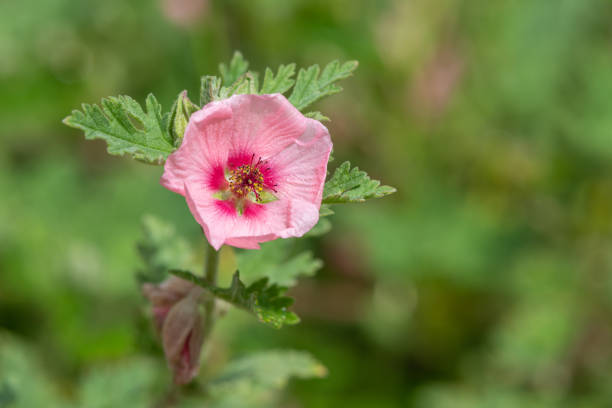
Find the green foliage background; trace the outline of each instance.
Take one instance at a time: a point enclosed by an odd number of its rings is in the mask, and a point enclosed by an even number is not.
[[[181,198],[159,186],[160,168],[106,155],[104,142],[85,141],[80,132],[62,126],[61,119],[83,102],[96,103],[106,95],[129,94],[141,103],[151,91],[168,110],[180,89],[198,96],[200,74],[211,74],[239,48],[256,71],[296,61],[298,66],[357,59],[361,64],[355,76],[343,82],[344,91],[313,106],[329,116],[337,166],[347,159],[399,191],[386,199],[336,208],[331,233],[305,244],[326,265],[291,291],[302,324],[277,331],[260,324],[242,311],[232,311],[217,327],[203,376],[222,371],[227,361],[252,351],[288,348],[308,351],[329,369],[325,380],[293,381],[277,403],[285,407],[609,407],[612,396],[612,4],[604,0],[410,0],[260,0],[185,0],[135,1],[7,0],[0,2],[0,356],[0,408],[50,406],[55,398],[84,406],[149,406],[151,401],[106,401],[105,389],[130,390],[165,381],[150,374],[164,371],[160,351],[153,337],[134,273],[141,266],[134,243],[141,234],[141,216],[149,213],[172,221],[180,232],[203,250],[202,236]],[[222,257],[223,282],[228,283],[237,261],[228,251]],[[26,401],[14,396],[25,389]]]

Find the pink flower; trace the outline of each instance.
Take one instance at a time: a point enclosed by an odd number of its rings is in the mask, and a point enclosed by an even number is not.
[[[197,375],[199,368],[200,353],[204,337],[202,317],[200,313],[200,301],[203,294],[203,289],[177,277],[172,276],[159,285],[143,284],[143,293],[151,301],[153,308],[153,316],[156,330],[161,337],[165,356],[169,367],[173,373],[176,384],[185,384],[189,382]]]
[[[209,0],[162,0],[162,7],[165,15],[170,21],[183,28],[190,28],[195,27],[200,20],[207,14],[209,7]]]
[[[328,159],[332,146],[328,130],[319,122],[305,117],[281,94],[266,95],[236,95],[227,99],[209,103],[191,116],[180,148],[167,158],[161,182],[163,186],[184,196],[193,215],[203,229],[210,244],[217,250],[224,244],[242,248],[257,249],[259,243],[276,239],[302,236],[317,223]]]

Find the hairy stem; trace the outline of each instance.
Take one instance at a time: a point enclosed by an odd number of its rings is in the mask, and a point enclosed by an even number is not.
[[[208,245],[207,248],[207,254],[205,262],[204,279],[207,283],[213,286],[216,285],[217,275],[219,260],[219,252],[215,250],[212,246]],[[205,340],[208,338],[214,324],[215,298],[211,295],[207,297],[204,303],[204,332]]]

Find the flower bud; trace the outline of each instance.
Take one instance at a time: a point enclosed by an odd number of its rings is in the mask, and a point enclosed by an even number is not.
[[[201,288],[179,278],[173,276],[157,286],[149,284],[142,285],[144,294],[151,302],[153,307],[154,325],[162,340],[163,349],[169,367],[173,373],[175,384],[185,384],[191,381],[197,374],[199,370],[199,359],[204,337],[202,316],[200,312],[200,302],[203,292]]]
[[[188,123],[191,115],[200,108],[190,100],[187,95],[187,91],[182,91],[178,96],[172,109],[170,119],[171,121],[170,125],[171,134],[175,147],[180,146]]]

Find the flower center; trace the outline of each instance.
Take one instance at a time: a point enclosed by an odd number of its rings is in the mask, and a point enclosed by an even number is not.
[[[261,158],[255,165],[251,164],[242,165],[230,171],[229,180],[229,187],[231,192],[240,198],[245,197],[252,192],[255,196],[257,202],[262,202],[261,194],[264,187],[264,177],[259,167],[262,163]]]

